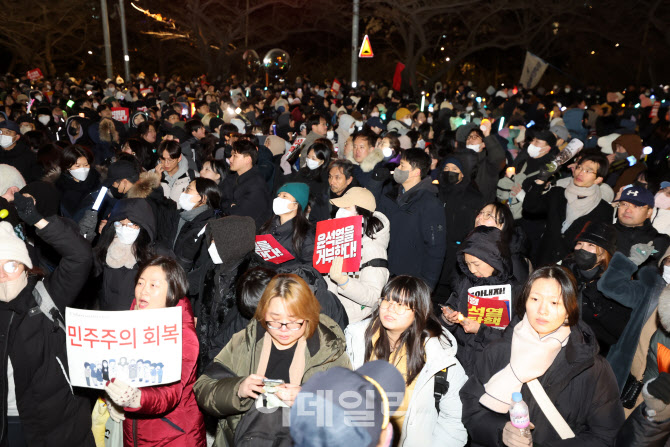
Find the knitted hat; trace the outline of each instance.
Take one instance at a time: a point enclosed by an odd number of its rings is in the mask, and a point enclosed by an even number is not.
[[[565,126],[559,125],[554,126],[550,127],[550,131],[558,138],[562,139],[566,142],[570,140],[570,134],[568,130]]]
[[[413,148],[412,147],[411,139],[408,135],[403,135],[398,138],[400,145],[401,149],[405,150]]]
[[[444,160],[444,164],[446,167],[446,164],[452,164],[456,166],[461,172],[462,173],[464,172],[463,167],[461,161],[454,157],[449,157]]]
[[[456,129],[456,141],[460,143],[466,143],[467,138],[471,131],[479,127],[473,123],[467,123],[469,124],[464,124],[460,126]]]
[[[7,129],[13,131],[17,133],[20,133],[20,129],[18,125],[13,121],[6,120],[1,122],[0,123],[0,129]]]
[[[217,251],[223,262],[223,266],[226,270],[233,267],[236,263],[249,253],[254,251],[255,245],[256,227],[253,218],[246,216],[235,216],[233,215],[210,221],[207,226],[207,232],[215,244]]]
[[[376,211],[376,202],[372,193],[367,189],[360,187],[352,187],[345,194],[338,198],[332,199],[330,201],[331,203],[339,208],[346,208],[352,206],[358,206],[372,212]]]
[[[220,126],[224,124],[224,121],[216,116],[209,121],[209,127],[212,132],[213,132]]]
[[[546,142],[550,147],[554,148],[556,145],[557,139],[556,137],[551,131],[547,130],[542,130],[534,132],[533,137],[539,140]]]
[[[575,239],[575,243],[581,241],[591,243],[606,250],[612,256],[616,250],[617,237],[615,228],[611,224],[603,222],[594,222],[588,221],[582,230]]]
[[[397,110],[395,114],[395,119],[399,121],[400,121],[406,117],[410,116],[411,114],[411,112],[406,108],[401,108]]]
[[[23,188],[26,184],[26,183],[20,172],[14,167],[6,164],[0,164],[0,195],[4,195],[10,187],[16,187],[19,189]]]
[[[11,224],[7,222],[0,222],[0,259],[16,261],[20,262],[30,269],[34,266],[33,265],[28,253],[26,245],[15,233]]]
[[[380,128],[384,132],[387,128],[383,121],[378,117],[372,117],[367,120],[367,122],[368,126]]]
[[[305,210],[307,206],[309,197],[309,186],[304,183],[286,183],[278,190],[278,194],[282,192],[285,192],[293,196],[296,201],[300,204],[303,210]]]
[[[285,153],[287,147],[286,140],[278,136],[274,135],[270,135],[265,139],[264,144],[272,153],[274,157],[274,155],[280,155]]]

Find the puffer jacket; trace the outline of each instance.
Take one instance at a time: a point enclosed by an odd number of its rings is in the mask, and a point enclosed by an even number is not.
[[[388,267],[366,266],[355,274],[350,273],[348,282],[344,288],[339,286],[327,276],[326,280],[328,284],[328,290],[337,296],[344,307],[346,311],[350,324],[360,321],[369,316],[377,305],[383,288],[389,277]],[[388,220],[382,213],[376,211],[372,214],[383,223],[383,228],[376,233],[373,240],[363,233],[361,244],[361,267],[374,259],[387,260],[387,251],[390,235],[390,224]]]
[[[598,345],[593,333],[587,325],[580,321],[577,325],[572,327],[567,345],[562,349],[546,372],[538,379],[553,404],[575,434],[575,438],[561,440],[540,408],[526,384],[522,386],[521,393],[529,409],[530,421],[536,426],[532,433],[534,445],[546,447],[582,447],[586,446],[601,447],[613,446],[618,431],[624,421],[624,414],[614,376],[609,365],[598,353]],[[484,393],[484,386],[492,376],[508,365],[510,360],[513,329],[512,324],[504,332],[503,338],[489,345],[477,359],[474,371],[460,393],[463,406],[463,421],[472,441],[472,447],[503,447],[502,432],[505,425],[509,420],[509,414],[496,413],[480,404],[479,400]]]
[[[200,407],[209,414],[220,418],[217,429],[215,447],[231,446],[235,430],[244,413],[249,410],[255,401],[248,398],[240,399],[237,394],[241,383],[248,375],[256,373],[260,359],[265,331],[257,320],[252,320],[244,330],[237,333],[197,380],[194,389],[197,401]],[[301,384],[303,384],[315,374],[337,366],[351,369],[350,358],[346,355],[344,334],[337,324],[326,315],[321,314],[319,324],[314,334],[307,340],[305,366]]]
[[[415,386],[405,416],[401,433],[393,435],[399,438],[398,446],[407,447],[429,447],[447,446],[454,447],[466,445],[467,433],[462,422],[462,406],[459,396],[459,391],[468,379],[455,356],[457,347],[455,340],[449,332],[444,331],[440,337],[431,337],[425,342],[426,363],[415,380]],[[349,326],[345,333],[348,354],[354,369],[361,367],[365,362],[365,331],[372,320],[366,319]],[[447,368],[448,392],[441,397],[439,415],[435,406],[434,388],[435,374]]]
[[[384,158],[382,150],[379,148],[374,148],[361,163],[354,166],[353,173],[354,178],[357,180],[362,187],[367,187],[372,177],[373,172],[376,167],[382,166]],[[353,158],[349,161],[355,162]]]
[[[187,189],[191,181],[195,179],[197,175],[194,170],[190,169],[187,158],[183,156],[179,163],[179,167],[176,173],[171,177],[167,172],[163,171],[161,175],[161,185],[163,189],[164,196],[172,200],[177,203],[181,194]]]
[[[91,408],[87,399],[75,393],[69,382],[65,332],[59,329],[40,311],[33,294],[38,278],[29,276],[28,283],[15,299],[9,302],[0,302],[0,360],[2,364],[0,376],[2,397],[0,401],[0,446],[7,447],[7,407],[8,387],[7,378],[8,358],[12,361],[17,406],[24,435],[29,446],[69,447],[73,445],[91,447],[95,445],[91,429]],[[46,289],[63,316],[67,306],[72,306],[88,277],[92,262],[91,246],[59,217],[47,217],[48,225],[36,232],[38,236],[55,249],[62,257],[56,269],[43,280]]]
[[[123,423],[124,443],[125,447],[145,446],[206,447],[204,420],[203,415],[199,409],[193,391],[193,386],[196,380],[196,368],[199,350],[199,345],[195,330],[193,314],[189,300],[183,297],[176,305],[182,308],[182,367],[181,380],[172,384],[141,388],[141,408],[124,408],[126,418]],[[132,301],[131,310],[135,308],[135,300]]]
[[[293,229],[294,219],[289,220],[281,225],[280,217],[276,215],[272,217],[272,221],[268,231],[262,234],[271,234],[277,241],[281,245],[296,259],[288,262],[292,264],[313,265],[313,260],[315,237],[315,227],[311,227],[303,240],[301,252],[297,253],[293,245]]]

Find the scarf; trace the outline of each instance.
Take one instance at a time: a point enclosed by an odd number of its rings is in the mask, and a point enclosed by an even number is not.
[[[561,234],[565,233],[575,220],[586,215],[596,208],[602,197],[600,186],[596,184],[589,187],[577,187],[572,180],[565,190],[565,197],[567,200],[566,218],[562,225]]]
[[[305,360],[306,340],[304,336],[298,340],[294,356],[289,369],[290,384],[297,385],[301,385],[305,369]],[[265,376],[272,347],[272,338],[269,333],[266,332],[263,339],[263,343],[258,366],[256,374],[260,376]]]
[[[545,374],[546,370],[551,366],[562,347],[566,345],[571,331],[569,326],[562,325],[554,332],[541,338],[529,323],[527,315],[524,315],[522,322],[518,323],[513,332],[511,347],[510,363],[501,370],[492,376],[484,386],[485,394],[480,398],[479,402],[486,407],[498,413],[505,413],[510,409],[512,393],[521,391],[522,385]]]
[[[106,262],[109,267],[116,269],[124,267],[131,269],[136,265],[137,261],[132,249],[133,245],[124,244],[119,241],[118,238],[114,238],[107,251],[106,258]]]
[[[182,228],[187,222],[191,222],[199,215],[208,209],[210,207],[207,205],[203,205],[198,207],[191,210],[185,210],[180,213],[179,219],[178,226],[173,244],[173,249],[179,236],[180,232]]]

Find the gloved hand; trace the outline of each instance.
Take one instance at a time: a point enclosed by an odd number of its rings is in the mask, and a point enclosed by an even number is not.
[[[553,175],[553,172],[551,172],[544,166],[540,168],[540,170],[537,179],[543,182],[547,182],[549,178]]]
[[[14,205],[16,209],[18,215],[27,225],[34,225],[44,218],[37,212],[33,198],[24,196],[24,195],[18,192],[14,194]]]
[[[670,390],[670,373],[660,373],[658,377],[647,382],[642,389],[642,394],[647,408],[645,410],[648,418],[658,422],[670,419]]]
[[[121,422],[125,420],[125,414],[122,408],[119,407],[110,400],[106,400],[107,409],[109,413],[111,419],[115,422]]]
[[[651,255],[659,252],[653,248],[653,241],[648,242],[650,243],[644,244],[640,243],[636,244],[631,247],[630,254],[628,258],[634,263],[639,266],[645,262]]]
[[[141,390],[131,386],[117,379],[112,379],[112,381],[107,383],[105,390],[110,399],[116,404],[121,407],[137,408],[141,408]]]
[[[292,154],[292,152],[287,151],[281,158],[280,163],[280,167],[281,167],[284,174],[284,175],[288,175],[291,174],[292,170],[291,166],[288,161],[288,159]]]
[[[95,237],[95,232],[97,227],[98,221],[98,212],[94,210],[87,210],[81,220],[79,221],[80,233],[84,238],[90,241]]]
[[[330,279],[334,282],[339,286],[344,285],[349,279],[348,275],[342,272],[344,258],[341,256],[339,256],[334,258],[330,268],[329,275]]]
[[[511,422],[507,422],[505,426],[503,431],[502,438],[503,444],[509,447],[531,447],[533,444],[531,435],[526,436],[522,435],[520,429],[513,426]],[[530,429],[534,428],[533,423],[529,427]]]
[[[383,182],[390,178],[391,175],[389,169],[388,169],[384,167],[378,167],[373,170],[372,177],[373,180]]]

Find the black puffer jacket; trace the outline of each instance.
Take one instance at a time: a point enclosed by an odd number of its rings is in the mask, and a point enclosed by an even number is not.
[[[225,215],[247,216],[252,217],[255,221],[257,230],[270,217],[272,208],[272,202],[270,196],[269,189],[265,179],[256,166],[251,169],[240,176],[235,174],[226,177],[223,183],[221,209]]]
[[[29,183],[38,179],[41,171],[40,167],[37,163],[36,154],[33,153],[26,142],[27,140],[22,137],[16,142],[15,148],[8,150],[0,149],[0,164],[6,164],[15,167],[21,174],[26,182]]]
[[[66,334],[62,329],[55,330],[52,322],[40,312],[32,292],[38,278],[30,277],[27,285],[13,301],[0,303],[0,357],[2,364],[0,376],[2,395],[0,402],[0,446],[7,447],[7,365],[10,358],[13,368],[17,405],[24,434],[29,446],[95,446],[91,431],[91,409],[88,400],[74,394],[67,377],[68,365],[66,354]],[[37,232],[38,236],[57,250],[62,258],[57,268],[44,279],[45,287],[63,316],[66,307],[72,305],[87,279],[92,263],[92,255],[90,245],[58,217],[49,217],[47,226]]]
[[[670,243],[670,236],[660,233],[653,227],[649,219],[647,219],[642,226],[634,227],[628,227],[623,225],[617,221],[615,225],[617,236],[617,251],[623,253],[627,258],[630,254],[630,250],[634,244],[646,244],[652,241],[656,252],[641,266],[655,265],[666,251]]]
[[[68,171],[62,172],[57,170],[47,176],[48,179],[56,178],[54,184],[61,193],[61,215],[72,219],[78,222],[81,218],[85,210],[91,208],[97,196],[96,192],[100,189],[101,183],[100,173],[92,166],[85,181],[80,182],[76,181]]]
[[[538,405],[526,384],[522,386],[521,393],[529,408],[530,421],[536,426],[532,433],[534,445],[570,447],[612,447],[618,431],[624,421],[624,415],[615,378],[610,366],[604,358],[598,355],[598,345],[591,329],[581,321],[572,327],[568,342],[542,377],[538,378],[549,398],[575,434],[574,438],[562,441]],[[513,328],[511,324],[504,332],[502,339],[490,344],[476,361],[474,373],[460,391],[463,408],[462,420],[472,440],[471,447],[503,447],[502,432],[505,425],[509,420],[509,414],[496,413],[480,404],[479,400],[484,393],[484,386],[494,374],[503,369],[510,361]]]
[[[293,245],[293,229],[294,219],[291,219],[283,224],[281,224],[279,216],[273,216],[269,229],[261,234],[271,234],[289,253],[295,257],[295,260],[289,261],[290,265],[302,264],[311,266],[313,263],[313,259],[315,235],[315,230],[312,226],[308,231],[303,241],[300,253],[296,251]]]

